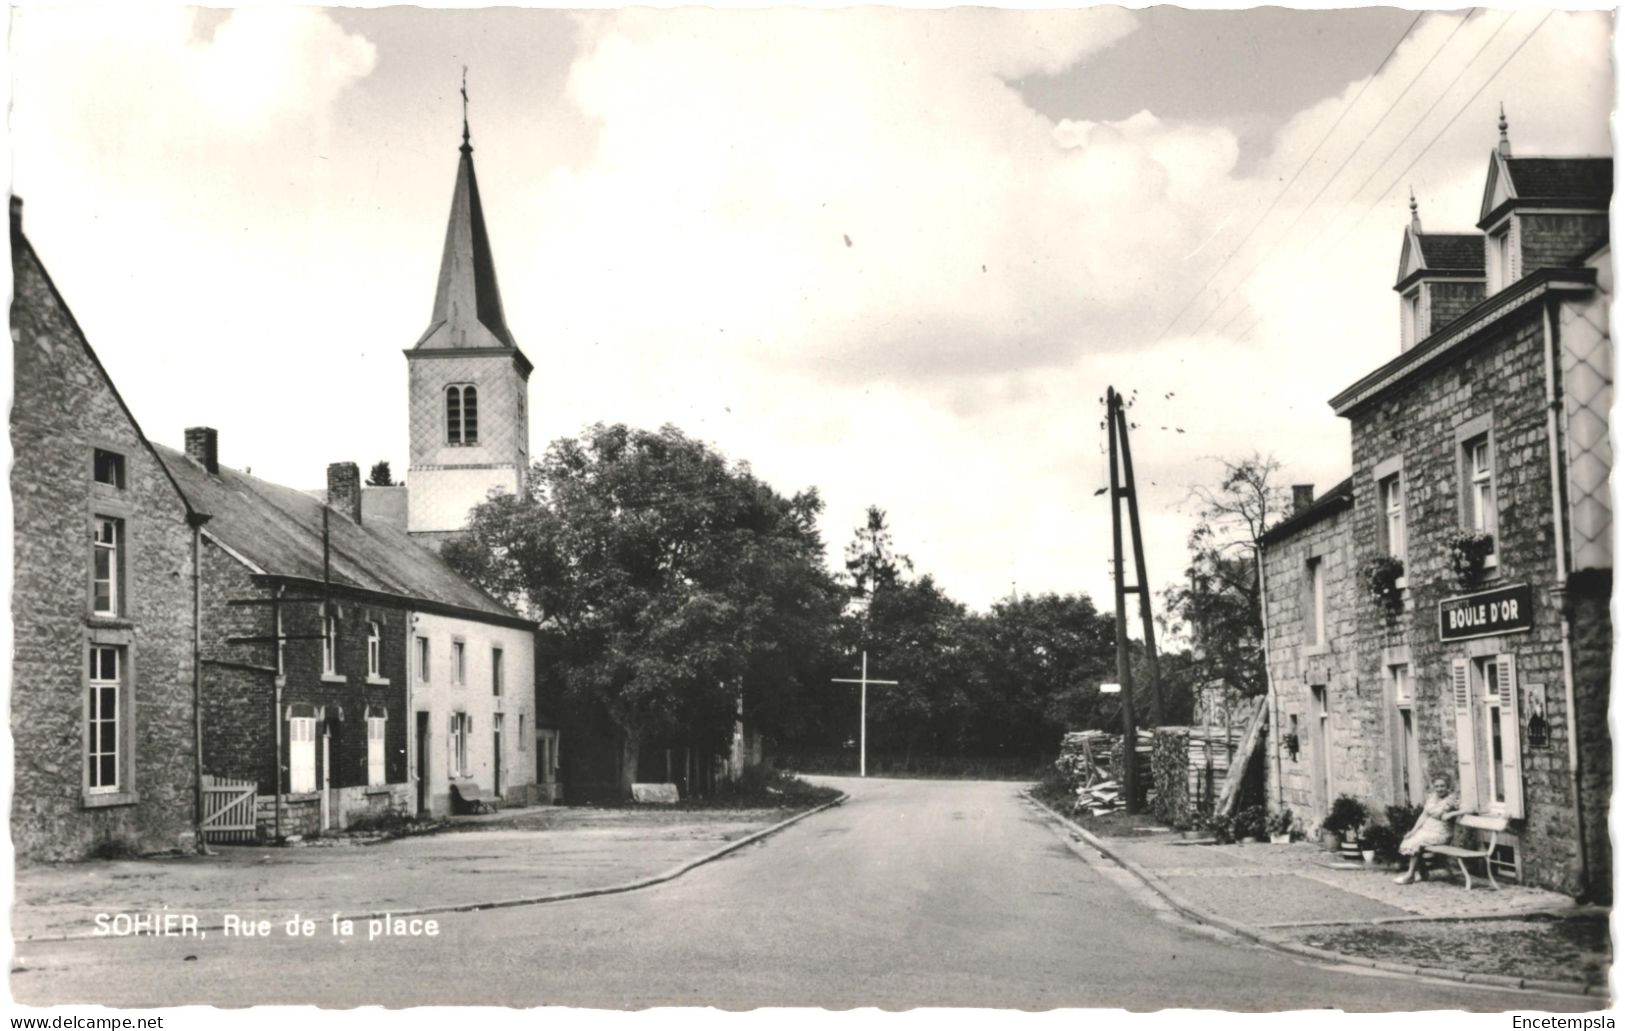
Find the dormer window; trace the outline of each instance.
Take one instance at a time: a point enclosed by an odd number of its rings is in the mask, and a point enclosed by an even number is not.
[[[454,384],[446,388],[446,443],[451,446],[473,446],[478,444],[478,404],[476,387],[466,384]]]
[[[1507,287],[1512,282],[1511,221],[1510,218],[1504,225],[1486,236],[1486,256],[1487,294],[1492,295]]]
[[[1423,324],[1422,287],[1419,285],[1402,295],[1402,350],[1407,350],[1427,335]]]

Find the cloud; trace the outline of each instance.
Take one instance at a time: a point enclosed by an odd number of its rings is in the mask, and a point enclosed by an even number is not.
[[[585,165],[557,177],[542,221],[573,245],[557,277],[593,273],[570,316],[602,335],[662,333],[720,359],[759,339],[775,359],[806,373],[851,382],[878,376],[933,380],[1063,364],[1089,349],[1125,346],[1139,314],[1134,296],[1155,280],[1157,266],[1211,222],[1212,188],[1235,162],[1235,139],[1223,128],[1165,125],[1148,112],[1119,123],[1052,123],[1027,107],[1007,80],[1083,60],[1133,27],[1125,11],[1082,12],[896,11],[632,12],[590,19],[583,54],[571,73],[570,98],[599,129],[597,147]]]

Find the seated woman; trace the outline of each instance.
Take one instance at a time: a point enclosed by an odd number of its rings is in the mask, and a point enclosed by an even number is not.
[[[1415,825],[1401,842],[1399,849],[1401,855],[1410,857],[1409,870],[1394,879],[1397,884],[1410,884],[1420,877],[1426,880],[1426,871],[1422,851],[1423,846],[1448,844],[1452,836],[1451,822],[1463,813],[1447,778],[1441,776],[1434,779],[1431,790],[1422,807],[1422,812]]]

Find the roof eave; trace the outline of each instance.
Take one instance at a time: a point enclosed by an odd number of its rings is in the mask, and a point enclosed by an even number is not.
[[[314,578],[268,572],[251,577],[256,582],[268,586],[280,585],[295,586],[317,591],[330,591],[335,594],[397,606],[417,611],[531,631],[536,631],[538,623],[516,615],[505,615],[410,595],[404,595],[346,584],[325,582]]]
[[[1404,292],[1417,283],[1424,280],[1486,281],[1484,270],[1460,269],[1419,269],[1395,283],[1393,289],[1397,292]]]
[[[1492,329],[1504,319],[1534,301],[1551,293],[1586,292],[1596,288],[1596,271],[1589,268],[1551,268],[1538,270],[1478,304],[1453,321],[1333,397],[1329,403],[1337,415],[1346,417],[1356,409],[1378,398],[1416,373]]]

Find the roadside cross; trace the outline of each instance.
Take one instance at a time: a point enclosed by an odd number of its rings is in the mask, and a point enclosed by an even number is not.
[[[860,696],[860,777],[866,777],[866,720],[867,688],[870,684],[895,686],[899,683],[894,680],[886,680],[872,679],[867,676],[867,650],[862,652],[860,679],[832,678],[832,682],[841,683],[857,683],[861,685]]]

